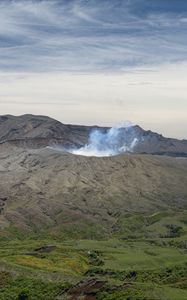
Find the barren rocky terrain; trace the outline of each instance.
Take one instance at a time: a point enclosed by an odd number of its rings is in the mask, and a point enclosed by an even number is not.
[[[26,115],[18,116],[7,115],[3,116],[0,116],[0,144],[10,144],[18,146],[36,148],[57,144],[66,147],[79,147],[85,145],[88,141],[90,132],[96,129],[104,132],[110,128],[94,126],[70,125],[62,124],[61,122],[45,116]],[[147,132],[137,125],[133,125],[128,134],[131,135],[133,130],[134,137],[135,135],[139,141],[133,151],[134,153],[141,154],[143,153],[148,154],[154,154],[187,157],[187,140],[180,140],[164,137],[160,134],[155,133],[149,130]]]
[[[102,231],[106,234],[112,232],[118,220],[126,214],[135,212],[150,213],[171,208],[185,208],[187,204],[187,160],[185,159],[145,155],[121,155],[114,157],[101,158],[77,156],[45,148],[35,149],[27,149],[3,145],[0,152],[0,183],[1,227],[6,231],[11,224],[24,233],[45,230],[55,234],[62,234],[64,229],[71,230],[77,224],[84,230],[84,224],[88,222],[87,227],[99,224],[98,233]]]

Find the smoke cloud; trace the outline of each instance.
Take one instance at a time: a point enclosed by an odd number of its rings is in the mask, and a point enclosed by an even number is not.
[[[90,135],[88,144],[80,148],[66,149],[67,152],[77,155],[88,156],[94,156],[98,157],[113,156],[123,153],[133,152],[134,148],[138,142],[138,138],[137,137],[133,125],[126,124],[122,127],[113,127],[107,130],[98,129],[91,132]]]

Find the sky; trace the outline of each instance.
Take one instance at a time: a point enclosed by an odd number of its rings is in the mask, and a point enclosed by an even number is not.
[[[47,115],[57,119],[63,123],[109,125],[121,124],[128,120],[145,128],[161,133],[166,136],[187,139],[187,0],[181,0],[39,0],[0,0],[0,114],[9,114],[18,115],[29,113]]]

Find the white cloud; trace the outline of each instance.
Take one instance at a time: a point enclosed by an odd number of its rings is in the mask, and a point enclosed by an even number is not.
[[[136,66],[142,65],[159,64],[163,62],[173,62],[187,60],[186,30],[185,13],[181,14],[164,12],[158,13],[153,12],[149,13],[145,16],[135,14],[130,7],[133,2],[123,1],[123,5],[119,7],[112,1],[80,1],[76,0],[66,1],[55,1],[49,0],[41,1],[23,0],[11,1],[7,0],[0,3],[0,64],[1,70],[12,70],[33,72],[50,71],[74,71],[101,72],[106,70],[113,72]]]
[[[187,11],[175,12],[164,10],[159,12],[152,10],[145,13],[136,12],[136,4],[144,1],[130,1],[92,0],[88,1],[78,0],[45,0],[41,1],[31,0],[0,1],[0,104],[1,114],[8,113],[17,114],[30,113],[50,115],[66,123],[104,124],[110,125],[129,120],[151,129],[162,132],[169,136],[186,137],[187,119],[186,113],[187,109],[186,99],[187,91],[186,85],[187,77],[187,49],[186,28]]]

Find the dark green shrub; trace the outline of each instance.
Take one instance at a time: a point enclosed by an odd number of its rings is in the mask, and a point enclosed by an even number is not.
[[[166,237],[172,237],[170,238],[179,237],[181,236],[183,232],[183,228],[180,226],[175,225],[173,224],[168,224],[170,225],[166,225],[166,226],[169,230],[168,236]]]
[[[29,298],[29,293],[28,289],[25,289],[21,291],[18,296],[18,300],[28,300]]]

